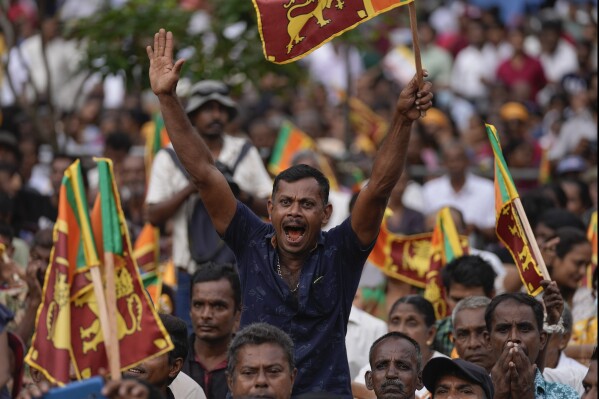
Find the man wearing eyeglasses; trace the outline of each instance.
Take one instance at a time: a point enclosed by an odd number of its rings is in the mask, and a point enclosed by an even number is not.
[[[154,225],[161,226],[171,218],[173,231],[173,261],[177,268],[178,287],[175,302],[175,314],[186,322],[191,329],[190,310],[190,292],[191,276],[198,265],[213,261],[218,262],[235,263],[235,256],[225,243],[216,234],[212,222],[199,199],[198,191],[191,182],[171,145],[157,153],[153,162],[146,200],[148,220]],[[217,166],[226,178],[237,198],[260,216],[266,216],[266,203],[272,187],[272,182],[255,147],[245,139],[228,135],[225,130],[229,122],[233,120],[237,114],[236,103],[229,95],[229,89],[223,82],[212,80],[202,80],[191,87],[185,111],[196,131],[203,139],[217,163]]]

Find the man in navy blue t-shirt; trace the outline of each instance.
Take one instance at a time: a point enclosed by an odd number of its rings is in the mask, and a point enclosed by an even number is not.
[[[295,359],[298,372],[293,391],[294,396],[315,392],[329,393],[344,398],[352,398],[345,343],[345,337],[351,305],[358,285],[363,265],[375,242],[389,196],[403,170],[412,122],[431,106],[432,95],[428,81],[420,91],[415,78],[404,88],[399,97],[390,130],[375,159],[369,183],[359,194],[350,217],[340,225],[324,233],[321,229],[331,217],[332,207],[328,202],[329,183],[322,173],[306,165],[298,165],[280,173],[274,180],[272,197],[267,204],[271,223],[264,223],[244,205],[236,200],[226,180],[216,167],[211,154],[203,140],[194,130],[175,92],[183,59],[173,64],[173,36],[162,29],[155,35],[154,46],[147,49],[151,64],[149,73],[152,89],[159,99],[165,125],[174,148],[198,190],[217,230],[236,254],[242,287],[242,327],[255,322],[267,322],[280,328],[293,338],[295,349]]]

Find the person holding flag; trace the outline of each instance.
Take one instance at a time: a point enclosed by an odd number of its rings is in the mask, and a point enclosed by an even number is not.
[[[167,130],[174,148],[200,194],[217,231],[234,252],[238,260],[244,308],[241,317],[241,328],[257,321],[264,321],[276,326],[291,335],[294,342],[298,372],[293,395],[315,392],[324,392],[352,399],[344,336],[346,332],[349,314],[364,263],[376,240],[388,199],[404,167],[411,126],[432,104],[431,84],[427,81],[419,88],[417,76],[404,88],[399,96],[390,130],[375,159],[369,184],[359,192],[351,217],[326,233],[320,229],[330,218],[332,207],[328,202],[329,183],[322,173],[306,165],[297,165],[282,172],[275,178],[272,197],[268,202],[269,224],[262,221],[246,206],[236,200],[225,178],[216,167],[212,154],[204,141],[194,130],[175,92],[184,60],[173,61],[173,35],[162,29],[155,34],[153,46],[146,47],[150,63],[149,75],[153,92],[158,96]]]

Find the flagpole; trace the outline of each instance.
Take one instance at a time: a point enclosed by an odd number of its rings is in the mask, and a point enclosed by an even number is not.
[[[104,263],[106,279],[106,306],[108,313],[109,320],[108,329],[109,344],[107,348],[110,376],[111,380],[118,381],[121,379],[120,366],[120,351],[117,330],[117,312],[118,312],[116,304],[115,271],[113,254],[109,252],[104,252]]]
[[[546,280],[551,280],[551,278],[548,271],[534,235],[524,210],[523,206],[519,197],[516,197],[513,201],[520,220],[524,229],[525,234],[528,241],[529,242],[543,278]]]
[[[90,269],[91,278],[93,286],[94,294],[95,294],[98,307],[98,316],[100,320],[100,324],[108,357],[110,360],[110,348],[113,346],[110,340],[110,323],[103,286],[99,266],[92,266]]]
[[[410,24],[412,35],[414,56],[417,76],[418,87],[422,89],[423,81],[423,73],[422,69],[421,58],[418,35],[417,26],[417,19],[415,1],[411,1],[408,5],[409,10]]]

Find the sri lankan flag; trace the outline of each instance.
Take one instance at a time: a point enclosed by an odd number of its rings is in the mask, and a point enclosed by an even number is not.
[[[356,97],[349,97],[349,103],[350,111],[349,116],[349,120],[353,129],[356,133],[355,144],[358,148],[367,154],[374,155],[377,150],[379,145],[387,134],[388,128],[388,124],[382,117],[377,114],[367,105]]]
[[[122,371],[130,368],[141,362],[161,355],[174,349],[169,336],[146,295],[138,270],[132,255],[132,250],[127,226],[121,206],[112,168],[112,163],[109,159],[96,158],[99,175],[98,193],[91,216],[91,220],[94,232],[97,253],[111,256],[114,261],[115,274],[117,338],[119,342],[120,364]],[[75,300],[75,307],[83,309],[78,320],[81,325],[79,333],[72,336],[73,355],[82,376],[97,375],[100,367],[107,368],[106,353],[102,331],[98,328],[99,322],[94,310],[93,290],[82,290]]]
[[[81,376],[73,351],[73,337],[80,334],[79,328],[83,326],[83,320],[77,319],[75,315],[81,316],[81,308],[75,309],[73,296],[86,286],[88,292],[93,292],[87,276],[91,267],[98,267],[100,263],[94,241],[79,161],[77,160],[66,169],[59,192],[58,214],[53,233],[54,243],[44,282],[42,302],[38,309],[32,343],[25,360],[32,367],[41,371],[50,382],[61,385],[69,382],[69,367],[72,361],[77,375]],[[100,330],[97,316],[90,315],[96,320],[98,334]],[[101,365],[107,365],[104,358]]]
[[[72,365],[76,379],[87,378],[98,373],[100,367],[108,369],[108,362],[104,340],[103,328],[98,317],[105,306],[101,287],[102,298],[98,299],[93,286],[91,274],[99,270],[103,274],[103,266],[98,253],[110,253],[114,258],[116,267],[117,319],[116,327],[120,348],[122,369],[128,368],[145,359],[159,355],[172,349],[170,338],[145,297],[136,267],[132,260],[128,236],[109,160],[99,160],[98,165],[100,176],[98,198],[91,218],[88,210],[79,161],[75,161],[65,172],[60,190],[58,216],[54,230],[54,244],[43,288],[43,299],[37,313],[35,333],[26,360],[29,365],[39,370],[52,382],[61,385],[69,382],[69,366]]]
[[[518,269],[521,279],[529,294],[535,296],[543,290],[540,282],[544,278],[538,266],[538,261],[535,257],[521,221],[527,216],[519,213],[514,202],[519,196],[501,150],[498,134],[494,126],[486,124],[486,130],[493,150],[495,161],[495,175],[494,179],[495,191],[496,225],[496,235],[509,251]]]
[[[401,235],[390,232],[387,227],[387,218],[391,215],[392,211],[387,208],[376,243],[368,259],[368,261],[379,268],[383,273],[389,277],[402,281],[419,288],[423,288],[427,287],[427,275],[431,267],[431,257],[433,233],[427,233],[411,235]],[[467,237],[462,236],[458,236],[459,243],[462,245],[462,252],[466,254],[468,245]]]
[[[433,305],[437,319],[441,319],[447,316],[448,312],[444,289],[440,273],[443,267],[454,259],[468,254],[469,251],[467,238],[459,236],[449,207],[444,207],[437,213],[436,224],[431,237],[430,267],[426,275],[426,285],[424,296]]]
[[[273,152],[269,160],[268,169],[273,175],[276,175],[282,171],[290,167],[292,159],[295,153],[304,150],[315,150],[316,144],[312,138],[288,121],[284,121],[281,126],[275,144],[273,148]]]
[[[282,64],[298,60],[335,37],[380,14],[399,6],[409,3],[413,0],[358,0],[354,1],[344,0],[253,0],[257,16],[258,27],[263,46],[265,58],[273,63]]]
[[[149,181],[152,164],[156,153],[170,143],[170,140],[166,131],[163,119],[161,113],[157,112],[152,116],[152,120],[144,124],[141,129],[142,134],[145,138],[145,151],[144,158],[146,170],[146,180]]]
[[[592,277],[595,270],[597,266],[598,250],[597,220],[597,211],[593,211],[589,224],[587,232],[587,239],[591,242],[592,248],[592,260],[591,264],[587,266],[585,276],[581,282],[581,285],[588,288],[592,290],[593,279]]]
[[[426,274],[429,267],[431,234],[427,233],[407,236],[393,233],[387,228],[387,219],[392,213],[391,209],[387,209],[384,216],[376,243],[367,260],[379,268],[384,274],[390,277],[407,283],[420,288],[424,288],[426,284]]]
[[[333,170],[327,160],[317,150],[316,142],[307,134],[288,121],[284,121],[281,126],[268,165],[268,169],[274,176],[292,165],[292,158],[298,152],[304,150],[312,150],[316,152],[320,169],[329,181],[331,189],[338,189],[339,186]]]

